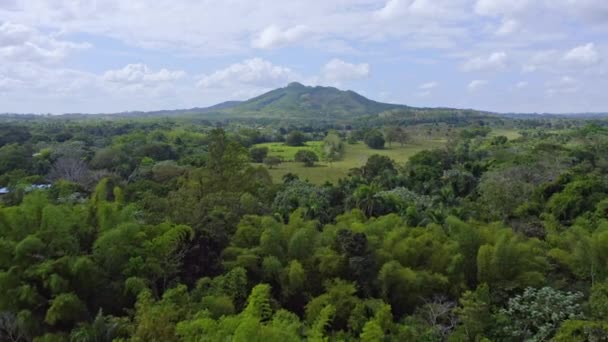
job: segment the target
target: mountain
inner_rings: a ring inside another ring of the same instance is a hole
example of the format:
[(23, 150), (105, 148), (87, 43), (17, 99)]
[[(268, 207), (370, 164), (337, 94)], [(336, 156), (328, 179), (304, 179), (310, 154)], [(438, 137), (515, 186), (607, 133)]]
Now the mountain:
[(284, 87), (273, 90), (245, 101), (227, 101), (209, 107), (171, 110), (121, 112), (113, 114), (81, 114), (77, 113), (52, 116), (56, 118), (83, 119), (92, 118), (102, 118), (106, 119), (119, 118), (162, 117), (184, 117), (215, 120), (233, 119), (304, 120), (347, 121), (366, 121), (379, 124), (393, 123), (458, 122), (465, 120), (488, 118), (492, 113), (466, 109), (440, 108), (420, 108), (403, 105), (383, 103), (371, 100), (351, 90), (344, 91), (333, 87), (309, 86), (294, 82)]
[(158, 117), (173, 116), (194, 115), (212, 113), (232, 108), (243, 102), (241, 101), (226, 101), (221, 103), (207, 107), (196, 107), (188, 109), (165, 110), (151, 111), (144, 112), (140, 111), (124, 112), (113, 114), (111, 115), (116, 115), (128, 117)]
[(403, 108), (407, 106), (376, 102), (349, 90), (343, 91), (333, 87), (307, 86), (294, 82), (285, 87), (276, 89), (238, 104), (230, 108), (220, 110), (224, 115), (237, 118), (254, 118), (309, 119), (351, 119), (364, 116), (373, 115), (389, 110)]

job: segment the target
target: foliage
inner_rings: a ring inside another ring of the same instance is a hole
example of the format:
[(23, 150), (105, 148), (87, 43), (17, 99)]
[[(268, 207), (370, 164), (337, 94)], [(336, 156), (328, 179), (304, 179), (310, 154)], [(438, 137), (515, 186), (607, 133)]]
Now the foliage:
[(504, 320), (504, 330), (506, 334), (515, 338), (519, 339), (535, 341), (541, 341), (549, 339), (555, 332), (561, 323), (565, 320), (579, 318), (581, 314), (581, 308), (579, 302), (582, 297), (581, 293), (566, 293), (555, 290), (549, 287), (545, 287), (540, 289), (528, 288), (520, 295), (514, 297), (509, 300), (507, 308), (501, 309), (500, 313)]
[(384, 136), (383, 135), (381, 131), (373, 129), (375, 130), (371, 130), (365, 134), (364, 140), (368, 147), (369, 147), (373, 149), (380, 149), (384, 148), (385, 142)]
[(306, 137), (302, 132), (295, 130), (293, 131), (292, 131), (286, 136), (285, 140), (285, 144), (289, 146), (303, 146), (306, 141)]
[(318, 161), (319, 159), (317, 155), (313, 152), (308, 150), (301, 150), (296, 153), (295, 157), (295, 161), (304, 163), (305, 166), (310, 167), (314, 166), (314, 163)]
[[(350, 123), (242, 121), (203, 122), (200, 118), (161, 120), (114, 120), (39, 118), (7, 124), (15, 133), (0, 128), (0, 158), (2, 162), (0, 227), (0, 340), (27, 341), (239, 341), (357, 341), (500, 341), (523, 340), (589, 341), (605, 339), (608, 299), (608, 182), (608, 139), (602, 123), (577, 129), (582, 124), (564, 120), (503, 120), (501, 124), (477, 116), (475, 126), (458, 127), (476, 114), (462, 112), (462, 121), (454, 120), (452, 114), (429, 109), (425, 118), (406, 108), (382, 114), (383, 127), (373, 117)], [(343, 144), (342, 136), (360, 140), (367, 134), (383, 134), (390, 148), (374, 151), (361, 143)], [(289, 147), (280, 141), (295, 130), (311, 141), (300, 147)], [(324, 159), (313, 169), (292, 160), (312, 153)], [(278, 169), (270, 158), (286, 160)], [(311, 182), (304, 180), (315, 173), (324, 175)], [(407, 126), (415, 120), (428, 120), (415, 127)], [(266, 161), (271, 170), (251, 161)], [(444, 141), (448, 145), (426, 151)], [(300, 94), (312, 94), (305, 86)]]
[(269, 151), (267, 147), (254, 147), (249, 150), (250, 157), (253, 162), (261, 163), (265, 160), (267, 156)]

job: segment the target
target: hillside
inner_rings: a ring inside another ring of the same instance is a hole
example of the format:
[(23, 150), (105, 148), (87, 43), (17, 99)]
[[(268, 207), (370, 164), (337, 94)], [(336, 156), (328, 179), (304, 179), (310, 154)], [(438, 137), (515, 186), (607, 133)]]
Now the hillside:
[(476, 120), (495, 120), (499, 119), (496, 113), (481, 111), (470, 109), (442, 108), (429, 108), (403, 107), (382, 112), (376, 115), (364, 117), (359, 120), (373, 125), (392, 124), (406, 125), (443, 122), (446, 123), (457, 124), (470, 123)]
[(294, 82), (285, 87), (276, 89), (221, 111), (233, 117), (259, 117), (282, 118), (348, 119), (377, 114), (387, 110), (403, 108), (407, 106), (376, 102), (366, 98), (352, 91), (343, 91), (336, 88), (319, 86), (313, 87), (307, 86)]
[[(381, 123), (395, 123), (410, 124), (441, 121), (440, 122), (465, 121), (489, 117), (492, 113), (468, 109), (440, 108), (420, 108), (397, 104), (381, 103), (367, 98), (351, 90), (341, 90), (333, 87), (309, 86), (294, 82), (284, 87), (273, 90), (245, 101), (227, 101), (208, 107), (197, 107), (185, 109), (146, 111), (133, 111), (108, 114), (93, 114), (75, 113), (59, 115), (52, 117), (75, 119), (100, 118), (108, 119), (117, 118), (191, 117), (214, 120), (233, 119), (302, 120), (313, 120)], [(20, 115), (4, 114), (3, 119), (14, 118), (18, 120), (25, 119)]]

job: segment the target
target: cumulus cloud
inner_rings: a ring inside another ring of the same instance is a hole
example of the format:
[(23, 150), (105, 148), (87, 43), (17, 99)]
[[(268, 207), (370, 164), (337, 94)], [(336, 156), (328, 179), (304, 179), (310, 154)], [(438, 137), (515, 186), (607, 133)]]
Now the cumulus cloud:
[(409, 7), (413, 1), (411, 0), (388, 0), (384, 6), (373, 14), (379, 19), (391, 19), (403, 14), (407, 13)]
[(363, 63), (357, 64), (346, 62), (337, 58), (331, 60), (322, 67), (322, 78), (330, 82), (339, 82), (360, 79), (368, 77), (370, 74), (370, 67), (368, 63)]
[(488, 81), (484, 80), (473, 80), (468, 84), (467, 88), (470, 92), (474, 92), (484, 87), (488, 84)]
[(600, 62), (601, 59), (599, 54), (596, 50), (594, 43), (587, 43), (587, 44), (576, 47), (568, 51), (563, 57), (564, 61), (577, 66), (587, 66), (594, 65)]
[[(185, 0), (115, 0), (93, 1), (58, 0), (0, 0), (0, 76), (3, 92), (0, 101), (7, 110), (26, 111), (30, 108), (62, 107), (60, 102), (45, 102), (48, 97), (59, 92), (66, 94), (63, 104), (66, 108), (77, 102), (75, 93), (91, 92), (87, 97), (96, 99), (109, 94), (112, 101), (81, 103), (81, 107), (92, 111), (118, 104), (149, 108), (156, 102), (167, 108), (175, 102), (178, 107), (212, 104), (235, 96), (242, 98), (297, 80), (308, 83), (342, 86), (350, 81), (370, 76), (374, 85), (382, 84), (384, 90), (397, 94), (402, 87), (399, 81), (405, 74), (415, 79), (432, 71), (443, 76), (441, 95), (423, 105), (461, 105), (454, 85), (465, 84), (475, 78), (491, 80), (492, 87), (514, 89), (520, 75), (506, 74), (470, 76), (461, 72), (517, 71), (514, 66), (521, 67), (531, 85), (525, 91), (511, 91), (509, 96), (528, 96), (544, 100), (529, 106), (528, 99), (489, 97), (466, 105), (504, 110), (515, 107), (546, 111), (576, 106), (544, 97), (546, 89), (570, 89), (553, 85), (564, 75), (576, 75), (581, 88), (590, 83), (598, 94), (608, 84), (604, 77), (608, 66), (603, 55), (608, 46), (608, 0), (311, 0), (307, 1), (239, 0), (210, 4)], [(206, 74), (199, 77), (184, 76), (173, 82), (176, 70), (160, 70), (153, 66), (121, 68), (134, 60), (149, 60), (147, 55), (164, 57), (176, 69), (199, 68)], [(168, 96), (145, 99), (156, 89), (178, 87), (179, 97)], [(105, 74), (96, 68), (105, 57), (122, 67)], [(604, 110), (608, 104), (605, 96), (598, 95), (587, 102), (597, 110)], [(216, 65), (218, 57), (240, 62), (217, 69), (204, 69), (206, 65)], [(145, 89), (122, 96), (119, 90), (145, 83)], [(413, 96), (435, 91), (414, 83)], [(255, 50), (276, 48), (296, 45), (298, 53), (285, 49), (270, 52)], [(255, 57), (257, 52), (264, 53), (264, 58), (286, 61), (279, 65)], [(328, 53), (340, 56), (339, 60), (324, 66)], [(85, 54), (78, 51), (88, 47), (94, 51)], [(95, 45), (82, 44), (82, 36)], [(462, 58), (455, 68), (453, 58)], [(16, 96), (6, 95), (13, 88)], [(373, 95), (373, 90), (361, 85)], [(573, 38), (581, 41), (572, 45)], [(308, 73), (301, 76), (296, 70)]]
[(124, 84), (133, 84), (156, 83), (175, 81), (185, 76), (185, 72), (180, 70), (171, 71), (167, 69), (163, 68), (157, 71), (153, 71), (145, 64), (138, 63), (136, 64), (129, 64), (120, 69), (106, 71), (103, 75), (103, 80), (113, 83)]
[(310, 31), (306, 26), (298, 25), (285, 30), (283, 30), (279, 27), (275, 25), (271, 25), (262, 30), (257, 37), (253, 40), (252, 45), (255, 48), (266, 49), (279, 47), (293, 43), (305, 37)]
[(387, 0), (383, 7), (373, 13), (374, 18), (381, 21), (386, 21), (406, 17), (410, 20), (415, 20), (418, 18), (424, 18), (425, 20), (452, 19), (462, 18), (466, 11), (463, 0)]
[(504, 52), (495, 52), (488, 56), (476, 57), (471, 59), (465, 62), (461, 68), (465, 71), (497, 71), (505, 69), (507, 66), (507, 54)]
[(4, 22), (0, 27), (0, 60), (19, 62), (31, 61), (36, 62), (56, 62), (64, 58), (72, 51), (91, 47), (85, 43), (76, 43), (67, 41), (59, 40), (47, 34), (42, 33), (36, 29), (25, 25), (8, 22)]
[(528, 86), (528, 82), (524, 81), (521, 81), (516, 84), (516, 88), (521, 89), (526, 88)]
[(242, 62), (233, 64), (225, 68), (199, 78), (198, 87), (207, 88), (229, 87), (239, 85), (262, 87), (266, 88), (270, 87), (281, 86), (293, 80), (298, 76), (289, 68), (276, 65), (266, 60), (259, 58), (253, 58)]

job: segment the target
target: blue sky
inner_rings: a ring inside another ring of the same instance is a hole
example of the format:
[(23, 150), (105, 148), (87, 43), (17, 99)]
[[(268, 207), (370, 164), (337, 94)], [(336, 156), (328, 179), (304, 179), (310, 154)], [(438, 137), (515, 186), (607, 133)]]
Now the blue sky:
[(41, 113), (83, 112), (88, 113), (185, 108), (210, 105), (227, 100), (242, 100), (294, 81), (310, 85), (325, 85), (354, 90), (373, 99), (416, 106), (443, 106), (472, 108), (506, 112), (571, 112), (608, 111), (608, 0), (356, 0), (258, 1), (130, 0), (0, 0), (0, 112)]

